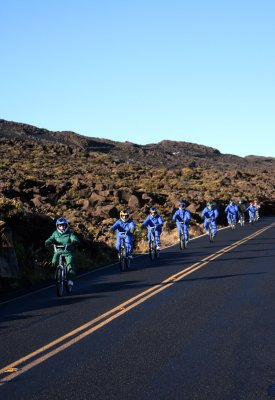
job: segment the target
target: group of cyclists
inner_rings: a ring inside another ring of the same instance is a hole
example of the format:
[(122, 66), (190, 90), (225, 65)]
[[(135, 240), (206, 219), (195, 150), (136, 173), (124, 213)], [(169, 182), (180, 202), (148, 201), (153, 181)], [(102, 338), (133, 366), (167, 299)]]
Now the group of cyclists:
[[(73, 277), (75, 276), (74, 249), (79, 244), (79, 240), (76, 235), (69, 227), (68, 221), (62, 217), (57, 219), (56, 224), (56, 229), (50, 237), (45, 242), (45, 246), (56, 245), (66, 245), (66, 250), (61, 250), (67, 265), (68, 280), (67, 284), (72, 287), (73, 285)], [(121, 236), (123, 235), (125, 239), (125, 244), (129, 258), (132, 258), (134, 233), (136, 229), (136, 225), (130, 215), (129, 210), (122, 210), (117, 221), (111, 227), (109, 230), (116, 233), (116, 249), (119, 253), (121, 242)], [(231, 199), (225, 210), (229, 225), (233, 220), (236, 224), (248, 213), (250, 223), (259, 219), (259, 210), (260, 206), (256, 199), (247, 205), (246, 200), (240, 199), (238, 205)], [(154, 233), (158, 252), (161, 248), (161, 238), (164, 222), (156, 207), (151, 207), (148, 215), (141, 225), (141, 228), (148, 228), (148, 242), (150, 239), (150, 229), (154, 227)], [(184, 201), (179, 201), (177, 210), (173, 214), (172, 219), (176, 224), (179, 238), (183, 228), (186, 244), (189, 240), (189, 225), (192, 218), (191, 214), (186, 208), (188, 204)], [(217, 232), (217, 220), (219, 212), (214, 202), (209, 201), (203, 210), (201, 216), (204, 221), (203, 225), (207, 235), (209, 232), (209, 226), (211, 223), (212, 235), (215, 236)], [(52, 266), (56, 269), (60, 252), (57, 250), (53, 255)]]

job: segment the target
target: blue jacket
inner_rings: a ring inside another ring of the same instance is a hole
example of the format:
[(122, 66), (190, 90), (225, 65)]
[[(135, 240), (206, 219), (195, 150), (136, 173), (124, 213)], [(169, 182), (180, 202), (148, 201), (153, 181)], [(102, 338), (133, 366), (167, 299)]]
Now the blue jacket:
[(183, 222), (187, 223), (191, 220), (191, 216), (190, 212), (185, 209), (178, 209), (174, 214), (172, 218), (174, 221), (179, 222)]
[(234, 215), (237, 215), (238, 211), (238, 206), (234, 204), (232, 205), (228, 205), (225, 210), (225, 214), (226, 213)]
[(251, 207), (251, 205), (247, 208), (247, 212), (248, 211), (251, 213), (256, 213), (257, 209), (253, 204)]
[(159, 215), (154, 216), (148, 215), (147, 217), (142, 224), (141, 227), (145, 227), (148, 226), (152, 227), (156, 226), (161, 227), (163, 226), (164, 222), (161, 216)]
[(129, 235), (132, 236), (136, 227), (135, 223), (130, 218), (128, 221), (124, 222), (123, 221), (119, 219), (114, 223), (110, 229), (111, 231), (126, 232), (128, 236)]
[(202, 218), (207, 219), (215, 219), (217, 218), (219, 214), (217, 209), (214, 208), (210, 209), (207, 207), (205, 207), (202, 212)]

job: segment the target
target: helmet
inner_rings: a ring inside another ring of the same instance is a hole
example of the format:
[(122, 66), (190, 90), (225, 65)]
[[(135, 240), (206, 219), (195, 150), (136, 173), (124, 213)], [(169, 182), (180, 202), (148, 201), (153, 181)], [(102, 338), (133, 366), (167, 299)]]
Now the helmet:
[(151, 207), (150, 209), (150, 213), (152, 216), (156, 216), (158, 213), (158, 211), (156, 207)]
[(179, 204), (179, 208), (185, 208), (186, 206), (186, 202), (184, 201), (180, 201)]
[(130, 215), (128, 210), (124, 210), (120, 211), (120, 217), (121, 221), (125, 222), (129, 219)]
[(68, 229), (68, 222), (65, 218), (61, 217), (57, 219), (56, 224), (57, 229), (59, 233), (64, 234)]
[(213, 208), (213, 204), (210, 200), (208, 203), (207, 201), (207, 208), (212, 209)]

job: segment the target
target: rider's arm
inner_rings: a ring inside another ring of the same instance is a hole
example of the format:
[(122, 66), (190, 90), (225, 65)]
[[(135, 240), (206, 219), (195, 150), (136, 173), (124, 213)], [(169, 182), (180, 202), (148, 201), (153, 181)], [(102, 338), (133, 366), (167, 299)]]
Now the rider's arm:
[(53, 233), (45, 242), (45, 246), (49, 246), (53, 244), (56, 244), (55, 232), (53, 232)]

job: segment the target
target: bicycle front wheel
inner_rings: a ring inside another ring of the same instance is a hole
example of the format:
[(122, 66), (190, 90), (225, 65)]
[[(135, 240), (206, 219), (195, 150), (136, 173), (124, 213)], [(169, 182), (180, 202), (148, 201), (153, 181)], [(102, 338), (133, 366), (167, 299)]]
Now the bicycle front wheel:
[(155, 256), (154, 245), (154, 241), (152, 240), (150, 240), (149, 245), (149, 256), (152, 261), (154, 260)]
[(121, 247), (120, 252), (120, 268), (121, 272), (125, 272), (127, 268), (127, 264), (126, 251), (125, 247)]
[(182, 233), (180, 235), (180, 250), (184, 250), (186, 247), (186, 240), (185, 235), (186, 234)]
[(56, 275), (56, 285), (57, 295), (58, 297), (62, 297), (64, 292), (64, 275), (63, 266), (59, 265), (57, 268)]

